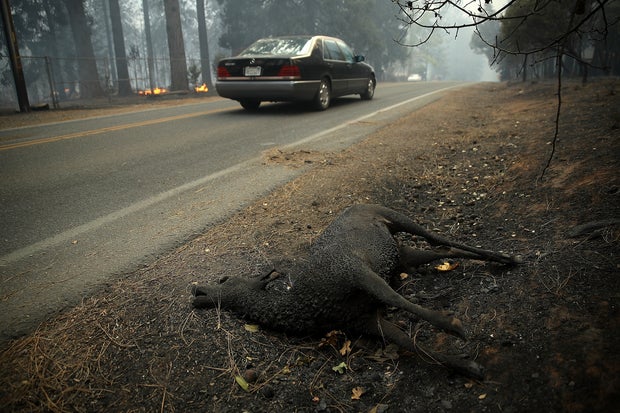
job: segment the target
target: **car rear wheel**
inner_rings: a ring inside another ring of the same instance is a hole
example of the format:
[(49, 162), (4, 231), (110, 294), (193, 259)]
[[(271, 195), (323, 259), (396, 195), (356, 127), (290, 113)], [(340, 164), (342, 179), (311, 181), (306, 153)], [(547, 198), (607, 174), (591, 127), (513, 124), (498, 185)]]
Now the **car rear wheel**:
[(249, 111), (256, 111), (259, 107), (261, 103), (261, 101), (260, 100), (248, 99), (243, 99), (245, 100), (240, 100), (240, 103), (243, 108)]
[(331, 99), (331, 86), (327, 78), (322, 79), (318, 90), (313, 102), (315, 108), (321, 111), (325, 110), (329, 107)]
[(374, 97), (374, 93), (376, 85), (376, 81), (373, 76), (368, 79), (366, 90), (362, 93), (360, 95), (361, 99), (364, 100), (370, 100)]

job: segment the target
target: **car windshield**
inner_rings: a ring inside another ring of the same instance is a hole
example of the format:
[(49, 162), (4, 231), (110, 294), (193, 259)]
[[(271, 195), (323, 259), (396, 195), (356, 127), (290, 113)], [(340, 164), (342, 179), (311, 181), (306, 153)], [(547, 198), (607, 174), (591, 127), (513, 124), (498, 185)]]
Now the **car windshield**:
[(241, 56), (269, 55), (276, 56), (291, 56), (307, 54), (309, 52), (311, 44), (311, 38), (307, 37), (301, 37), (297, 38), (276, 38), (262, 39), (257, 41), (238, 55)]

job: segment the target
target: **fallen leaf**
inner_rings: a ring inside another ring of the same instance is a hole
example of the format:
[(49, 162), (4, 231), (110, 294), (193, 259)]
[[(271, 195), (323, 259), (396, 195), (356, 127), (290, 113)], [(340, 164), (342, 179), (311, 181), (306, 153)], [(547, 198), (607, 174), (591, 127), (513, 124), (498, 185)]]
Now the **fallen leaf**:
[(339, 365), (332, 367), (332, 370), (339, 373), (340, 374), (344, 374), (347, 368), (347, 366), (345, 362), (341, 362)]
[(435, 269), (442, 272), (451, 271), (455, 269), (459, 266), (459, 263), (457, 261), (456, 263), (444, 262), (445, 263), (436, 266)]
[(318, 403), (320, 400), (321, 399), (317, 396), (314, 396), (312, 400), (314, 403)]
[(487, 394), (480, 394), (478, 397), (479, 400), (482, 400), (486, 398)]
[(244, 324), (244, 329), (249, 332), (258, 332), (259, 330), (259, 326), (254, 324)]
[(249, 385), (248, 383), (242, 376), (238, 375), (236, 377), (235, 375), (235, 380), (237, 383), (244, 391), (249, 392)]
[(468, 389), (469, 389), (473, 387), (473, 383), (472, 382), (468, 382), (464, 384), (464, 387)]
[(362, 395), (364, 394), (364, 390), (363, 388), (358, 386), (352, 389), (352, 394), (351, 399), (354, 400), (359, 400)]
[(311, 356), (305, 355), (301, 356), (298, 356), (298, 357), (295, 361), (294, 365), (297, 366), (301, 366), (310, 364), (315, 358)]
[(326, 345), (330, 345), (334, 347), (338, 344), (339, 338), (339, 337), (343, 337), (345, 336), (343, 332), (338, 330), (333, 330), (328, 333), (322, 338), (320, 344), (319, 342), (319, 347), (322, 347)]
[(400, 279), (403, 280), (407, 279), (409, 276), (408, 274), (403, 272), (403, 273), (400, 274)]
[(343, 356), (350, 353), (351, 351), (351, 346), (350, 348), (351, 342), (350, 340), (346, 340), (344, 343), (344, 344), (340, 350), (340, 354)]

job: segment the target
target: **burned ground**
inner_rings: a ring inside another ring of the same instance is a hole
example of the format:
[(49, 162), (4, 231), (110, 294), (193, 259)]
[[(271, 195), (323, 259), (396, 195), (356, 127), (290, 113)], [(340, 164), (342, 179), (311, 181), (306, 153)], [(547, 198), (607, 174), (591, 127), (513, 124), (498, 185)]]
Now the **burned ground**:
[[(150, 411), (260, 412), (267, 411), (394, 412), (461, 411), (483, 412), (561, 411), (576, 412), (611, 411), (619, 405), (619, 225), (596, 225), (598, 221), (619, 219), (620, 191), (618, 160), (620, 137), (620, 101), (615, 80), (564, 86), (559, 140), (549, 169), (540, 177), (551, 150), (556, 106), (555, 84), (482, 84), (451, 92), (448, 96), (390, 125), (354, 147), (334, 154), (306, 151), (265, 153), (265, 162), (308, 168), (303, 175), (140, 271), (125, 276), (95, 296), (43, 324), (35, 333), (6, 345), (0, 357), (0, 404), (8, 411)], [(385, 343), (366, 337), (346, 337), (336, 332), (322, 337), (293, 337), (245, 323), (224, 310), (195, 311), (190, 305), (192, 284), (216, 280), (223, 275), (254, 275), (269, 267), (272, 256), (300, 254), (341, 209), (356, 203), (380, 203), (415, 217), (421, 224), (461, 241), (524, 256), (525, 265), (509, 268), (495, 264), (459, 260), (455, 269), (443, 273), (431, 265), (403, 276), (402, 293), (431, 308), (452, 310), (465, 323), (470, 339), (463, 342), (391, 310), (389, 315), (416, 339), (439, 351), (472, 353), (488, 368), (485, 382), (476, 382), (453, 374), (439, 366), (423, 362)], [(590, 224), (578, 235), (569, 231), (581, 224)]]

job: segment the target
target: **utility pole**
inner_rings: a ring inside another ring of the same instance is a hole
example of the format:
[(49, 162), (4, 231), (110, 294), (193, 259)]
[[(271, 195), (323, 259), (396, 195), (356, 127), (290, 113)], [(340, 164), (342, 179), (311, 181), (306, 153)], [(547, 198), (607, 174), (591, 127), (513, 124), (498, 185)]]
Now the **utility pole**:
[(20, 112), (29, 112), (30, 108), (26, 85), (21, 59), (18, 48), (16, 35), (11, 12), (9, 4), (9, 0), (0, 0), (0, 12), (3, 23), (4, 34), (6, 39), (13, 76), (17, 94)]

